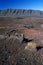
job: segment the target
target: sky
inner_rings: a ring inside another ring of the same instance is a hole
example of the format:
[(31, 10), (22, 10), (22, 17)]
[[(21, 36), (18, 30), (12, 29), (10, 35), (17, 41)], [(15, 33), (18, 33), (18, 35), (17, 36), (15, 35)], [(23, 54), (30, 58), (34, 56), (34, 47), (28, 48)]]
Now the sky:
[(43, 10), (43, 0), (0, 0), (0, 10), (7, 9), (11, 9), (9, 8), (14, 9), (28, 9), (39, 10)]

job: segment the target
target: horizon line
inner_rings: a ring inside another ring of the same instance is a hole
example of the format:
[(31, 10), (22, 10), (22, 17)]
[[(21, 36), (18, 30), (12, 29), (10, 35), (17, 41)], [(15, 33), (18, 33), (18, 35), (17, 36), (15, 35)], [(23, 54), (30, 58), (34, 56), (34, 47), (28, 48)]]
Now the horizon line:
[(20, 10), (34, 10), (39, 11), (43, 11), (43, 10), (39, 9), (33, 9), (29, 8), (31, 9), (23, 8), (7, 8), (3, 9), (0, 9), (1, 10), (13, 9)]

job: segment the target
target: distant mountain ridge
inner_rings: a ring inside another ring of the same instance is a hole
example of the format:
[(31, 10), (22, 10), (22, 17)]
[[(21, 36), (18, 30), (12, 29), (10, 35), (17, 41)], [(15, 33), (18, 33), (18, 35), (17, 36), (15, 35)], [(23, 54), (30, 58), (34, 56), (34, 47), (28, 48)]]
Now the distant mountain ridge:
[(31, 10), (19, 9), (7, 9), (5, 10), (0, 10), (0, 16), (42, 16), (43, 18), (43, 11), (37, 10), (33, 10), (29, 9)]

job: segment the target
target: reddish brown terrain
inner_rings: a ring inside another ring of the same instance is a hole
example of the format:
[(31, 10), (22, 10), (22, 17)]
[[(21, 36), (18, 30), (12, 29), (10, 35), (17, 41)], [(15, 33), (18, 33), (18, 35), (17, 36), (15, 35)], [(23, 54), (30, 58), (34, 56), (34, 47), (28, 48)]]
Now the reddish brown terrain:
[(15, 17), (0, 17), (0, 65), (43, 65), (43, 17), (23, 17), (19, 18)]

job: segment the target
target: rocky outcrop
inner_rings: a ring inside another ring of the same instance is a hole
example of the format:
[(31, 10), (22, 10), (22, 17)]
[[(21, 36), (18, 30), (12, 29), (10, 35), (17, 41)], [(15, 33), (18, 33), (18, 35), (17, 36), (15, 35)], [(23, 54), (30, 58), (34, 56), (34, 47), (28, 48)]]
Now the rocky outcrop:
[(29, 9), (31, 10), (19, 9), (8, 9), (4, 10), (0, 10), (0, 16), (43, 16), (43, 11), (35, 10), (33, 10)]

